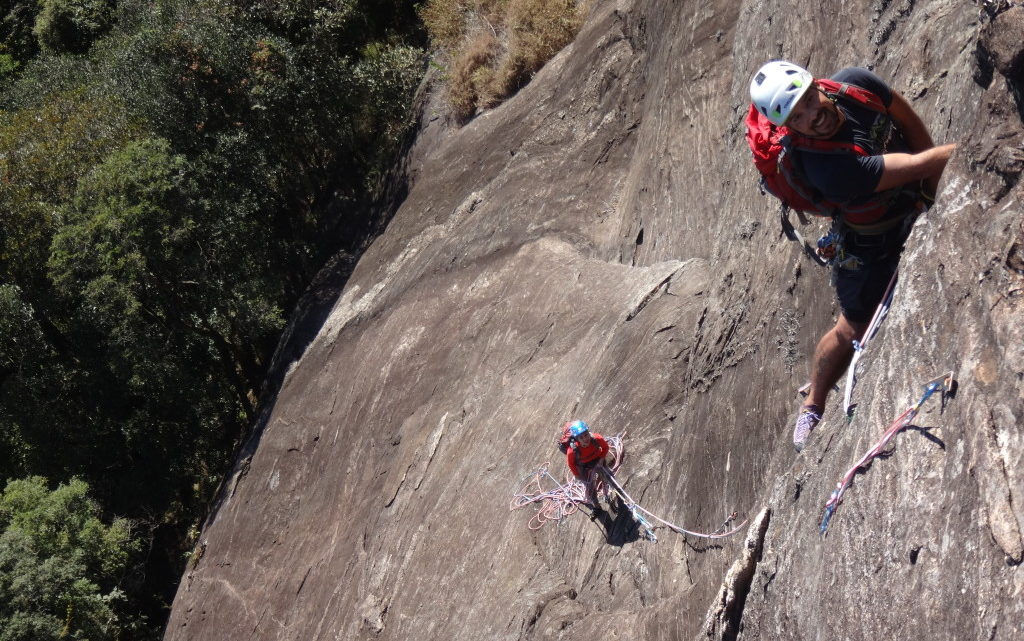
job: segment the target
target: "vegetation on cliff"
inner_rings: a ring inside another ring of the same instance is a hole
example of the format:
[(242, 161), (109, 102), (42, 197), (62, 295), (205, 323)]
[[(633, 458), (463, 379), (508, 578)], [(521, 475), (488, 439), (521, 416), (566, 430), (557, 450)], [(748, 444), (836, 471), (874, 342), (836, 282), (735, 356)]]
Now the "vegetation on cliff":
[(428, 0), (420, 11), (431, 40), (447, 73), (447, 95), (455, 120), (465, 122), (480, 109), (492, 108), (516, 92), (552, 57), (576, 36), (590, 3), (586, 0)]
[[(27, 479), (8, 486), (16, 494), (73, 491), (92, 520), (114, 533), (136, 571), (99, 572), (76, 552), (50, 568), (46, 550), (19, 534), (5, 534), (0, 579), (9, 618), (34, 588), (16, 574), (35, 562), (69, 581), (37, 614), (50, 623), (76, 621), (70, 598), (91, 608), (113, 608), (136, 628), (144, 613), (155, 632), (184, 564), (188, 538), (258, 408), (260, 386), (288, 314), (326, 258), (340, 251), (359, 252), (373, 223), (365, 218), (411, 120), (411, 99), (423, 71), (422, 39), (412, 1), (341, 0), (313, 3), (294, 0), (15, 0), (0, 7), (0, 480)], [(81, 633), (93, 640), (118, 636), (114, 626)], [(5, 638), (48, 638), (30, 631)], [(133, 556), (139, 548), (151, 550), (142, 561)]]

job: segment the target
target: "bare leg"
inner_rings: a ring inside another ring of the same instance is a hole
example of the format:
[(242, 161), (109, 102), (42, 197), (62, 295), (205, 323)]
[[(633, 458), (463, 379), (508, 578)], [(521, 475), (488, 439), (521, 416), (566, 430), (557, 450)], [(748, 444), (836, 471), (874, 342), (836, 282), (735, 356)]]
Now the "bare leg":
[(829, 392), (846, 370), (854, 354), (853, 341), (861, 339), (867, 327), (868, 323), (850, 321), (841, 314), (834, 327), (821, 338), (816, 348), (811, 369), (811, 384), (806, 405), (816, 405), (819, 412), (823, 412)]

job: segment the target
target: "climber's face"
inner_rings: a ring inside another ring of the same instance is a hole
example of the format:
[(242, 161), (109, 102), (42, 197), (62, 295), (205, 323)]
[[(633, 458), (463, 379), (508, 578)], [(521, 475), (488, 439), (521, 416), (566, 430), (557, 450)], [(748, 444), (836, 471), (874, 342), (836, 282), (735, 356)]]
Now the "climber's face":
[(816, 86), (805, 92), (791, 112), (785, 123), (786, 126), (805, 136), (817, 138), (829, 138), (838, 132), (846, 118), (829, 97)]

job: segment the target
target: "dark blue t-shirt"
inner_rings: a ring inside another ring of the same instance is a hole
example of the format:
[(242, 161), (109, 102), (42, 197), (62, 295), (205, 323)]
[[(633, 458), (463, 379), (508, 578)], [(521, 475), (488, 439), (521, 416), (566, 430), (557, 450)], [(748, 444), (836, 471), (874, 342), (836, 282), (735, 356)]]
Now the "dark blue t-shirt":
[[(872, 197), (884, 170), (882, 153), (909, 151), (897, 128), (886, 127), (889, 117), (848, 100), (840, 98), (836, 104), (846, 117), (846, 121), (837, 133), (829, 139), (856, 143), (876, 154), (869, 156), (841, 153), (821, 153), (805, 150), (800, 150), (800, 160), (807, 179), (829, 200), (854, 205), (863, 203)], [(857, 86), (866, 89), (879, 97), (887, 108), (892, 104), (892, 93), (888, 85), (872, 72), (863, 68), (850, 67), (841, 70), (830, 78), (835, 81)]]

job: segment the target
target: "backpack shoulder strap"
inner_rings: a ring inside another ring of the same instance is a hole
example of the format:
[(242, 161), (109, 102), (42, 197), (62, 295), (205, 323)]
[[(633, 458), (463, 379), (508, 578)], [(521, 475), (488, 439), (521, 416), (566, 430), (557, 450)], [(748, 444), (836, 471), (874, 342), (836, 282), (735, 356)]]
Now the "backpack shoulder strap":
[(854, 142), (848, 142), (841, 140), (824, 140), (801, 135), (792, 129), (785, 128), (785, 134), (778, 140), (783, 147), (789, 149), (806, 149), (810, 152), (818, 152), (824, 154), (855, 154), (859, 156), (871, 156), (870, 152), (862, 146)]
[(844, 99), (854, 102), (879, 113), (887, 114), (888, 110), (880, 98), (872, 92), (859, 86), (834, 81), (827, 79), (818, 79), (816, 81), (826, 93)]
[[(881, 99), (874, 93), (858, 86), (826, 79), (818, 79), (814, 81), (829, 95), (852, 102), (882, 114), (888, 115), (888, 111)], [(787, 141), (783, 142), (784, 146), (824, 153), (853, 153), (864, 156), (873, 155), (870, 151), (861, 146), (851, 142), (843, 142), (817, 139), (803, 136), (794, 131), (786, 129)]]
[(801, 149), (823, 153), (852, 153), (863, 156), (869, 156), (873, 154), (862, 146), (852, 142), (825, 140), (803, 136), (789, 129), (786, 137), (789, 139), (782, 143), (786, 147), (792, 149)]

